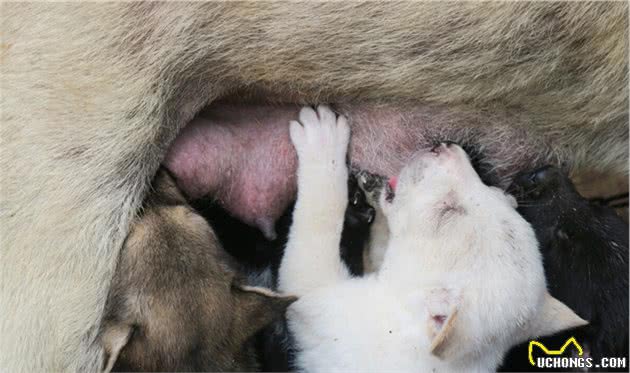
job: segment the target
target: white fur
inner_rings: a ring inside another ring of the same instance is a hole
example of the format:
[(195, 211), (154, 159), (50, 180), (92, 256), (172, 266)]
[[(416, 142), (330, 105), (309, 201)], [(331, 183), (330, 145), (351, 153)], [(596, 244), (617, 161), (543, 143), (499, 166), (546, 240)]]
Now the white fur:
[[(567, 311), (569, 321), (562, 325), (552, 325), (543, 311), (549, 305), (541, 259), (532, 228), (514, 210), (511, 200), (500, 189), (486, 187), (474, 172), (464, 151), (456, 146), (441, 146), (439, 155), (428, 151), (419, 153), (401, 173), (393, 202), (387, 202), (381, 195), (381, 208), (388, 221), (390, 236), (382, 267), (378, 273), (362, 278), (349, 278), (339, 258), (339, 243), (346, 201), (345, 151), (348, 135), (343, 116), (336, 120), (328, 108), (320, 107), (317, 116), (312, 109), (302, 109), (300, 123), (291, 123), (291, 136), (299, 156), (298, 181), (298, 197), (289, 239), (280, 270), (280, 290), (298, 295), (300, 299), (290, 307), (288, 314), (289, 324), (298, 344), (297, 366), (305, 371), (490, 371), (496, 369), (506, 351), (513, 345), (535, 335), (548, 333), (584, 321)], [(565, 313), (567, 307), (557, 306)]]
[[(353, 100), (432, 102), (455, 109), (471, 105), (482, 114), (509, 109), (516, 121), (504, 124), (549, 139), (558, 153), (575, 166), (628, 173), (628, 68), (627, 3), (594, 2), (572, 3), (540, 2), (388, 2), (339, 2), (132, 2), (0, 3), (0, 165), (3, 176), (0, 185), (0, 371), (94, 371), (104, 365), (96, 335), (118, 255), (133, 218), (172, 139), (200, 108), (226, 92), (251, 87), (280, 91), (300, 102), (337, 102)], [(484, 141), (503, 142), (499, 126), (485, 126)], [(514, 164), (508, 151), (500, 151), (496, 168)], [(452, 22), (454, 13), (464, 22)]]
[[(344, 117), (337, 118), (329, 108), (320, 105), (317, 112), (309, 108), (304, 108), (300, 113), (300, 123), (293, 120), (290, 124), (290, 136), (296, 148), (300, 163), (298, 169), (298, 195), (289, 239), (279, 272), (279, 289), (292, 294), (303, 294), (315, 288), (328, 284), (333, 284), (348, 276), (347, 269), (339, 262), (338, 248), (343, 222), (343, 217), (347, 202), (347, 168), (345, 163), (346, 151), (349, 139), (349, 128)], [(326, 232), (322, 236), (311, 232)], [(306, 256), (309, 260), (303, 261)]]
[(380, 201), (372, 199), (375, 197), (371, 193), (367, 193), (366, 196), (368, 203), (374, 207), (376, 212), (374, 220), (370, 228), (370, 232), (368, 241), (364, 249), (363, 255), (364, 273), (372, 273), (378, 270), (381, 266), (384, 260), (389, 238), (389, 229), (387, 220), (380, 206)]
[(377, 271), (381, 266), (384, 260), (386, 250), (389, 236), (389, 231), (386, 219), (383, 214), (382, 214), (377, 211), (373, 222), (370, 228), (370, 236), (367, 244), (364, 250), (363, 260), (364, 264), (364, 271), (367, 273), (371, 273)]

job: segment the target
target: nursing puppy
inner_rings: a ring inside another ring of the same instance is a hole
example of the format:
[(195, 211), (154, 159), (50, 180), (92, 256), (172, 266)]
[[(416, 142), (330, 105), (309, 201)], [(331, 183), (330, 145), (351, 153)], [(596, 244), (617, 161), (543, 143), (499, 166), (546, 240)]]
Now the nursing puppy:
[[(467, 105), (491, 118), (495, 110), (508, 110), (509, 118), (520, 117), (522, 132), (556, 139), (554, 150), (570, 149), (571, 164), (627, 173), (628, 149), (628, 3), (617, 2), (403, 2), (381, 3), (371, 2), (179, 2), (35, 3), (3, 2), (0, 6), (1, 121), (0, 167), (3, 173), (0, 215), (0, 262), (0, 308), (7, 317), (0, 317), (0, 368), (5, 371), (82, 371), (98, 369), (102, 362), (102, 352), (94, 342), (117, 258), (132, 221), (164, 156), (177, 133), (202, 107), (231, 91), (247, 88), (274, 91), (282, 100), (296, 102), (342, 102), (352, 100), (431, 102), (458, 110)], [(493, 166), (505, 166), (505, 158)]]
[[(590, 202), (578, 194), (569, 178), (556, 168), (545, 167), (540, 169), (522, 173), (516, 178), (509, 191), (514, 194), (519, 202), (518, 210), (526, 220), (532, 224), (539, 242), (550, 293), (569, 306), (581, 317), (590, 321), (589, 325), (540, 341), (549, 348), (558, 348), (570, 337), (574, 336), (584, 349), (585, 357), (592, 357), (595, 365), (603, 357), (628, 357), (628, 224), (619, 217), (612, 208)], [(503, 367), (506, 371), (523, 370), (530, 371), (534, 369), (528, 361), (527, 345), (516, 347), (507, 357)]]
[[(348, 269), (350, 276), (362, 276), (366, 268), (364, 264), (364, 254), (370, 236), (371, 226), (374, 220), (376, 211), (372, 205), (368, 203), (368, 196), (360, 186), (358, 178), (377, 178), (377, 176), (363, 170), (353, 169), (348, 178), (348, 205), (345, 211), (339, 251), (340, 259)], [(262, 371), (280, 372), (294, 369), (295, 343), (287, 328), (286, 318), (284, 317), (265, 328), (259, 336), (260, 359)], [(275, 246), (271, 250), (281, 253), (277, 261), (274, 260), (262, 274), (254, 277), (254, 282), (258, 285), (276, 289), (278, 285), (278, 270), (284, 247), (286, 243), (291, 220), (289, 215), (287, 221), (283, 221), (279, 230), (280, 234), (277, 241), (266, 247)]]
[(496, 369), (506, 351), (513, 345), (529, 337), (548, 334), (587, 323), (547, 293), (541, 260), (533, 230), (515, 211), (513, 199), (500, 190), (483, 184), (471, 166), (465, 152), (459, 146), (442, 144), (428, 151), (421, 151), (402, 171), (392, 196), (380, 196), (380, 205), (389, 223), (390, 237), (383, 264), (378, 273), (362, 278), (351, 278), (337, 255), (347, 198), (346, 150), (350, 133), (344, 117), (337, 118), (328, 108), (320, 106), (316, 112), (309, 108), (301, 110), (299, 122), (291, 122), (291, 138), (298, 154), (298, 195), (288, 242), (279, 272), (279, 289), (301, 296), (289, 309), (287, 317), (298, 348), (297, 367), (309, 371), (333, 371), (346, 370), (369, 371), (397, 370), (488, 371)]
[(153, 182), (154, 190), (149, 195), (123, 247), (106, 305), (106, 311), (99, 335), (99, 341), (106, 354), (105, 370), (180, 371), (199, 371), (252, 370), (257, 367), (251, 337), (258, 331), (282, 315), (294, 297), (284, 297), (262, 288), (244, 286), (208, 223), (189, 206), (167, 172), (160, 171)]
[[(190, 3), (26, 4), (3, 3), (3, 77), (12, 89), (5, 108), (13, 113), (6, 120), (39, 122), (36, 113), (62, 113), (80, 122), (87, 112), (106, 122), (139, 125), (142, 118), (152, 125), (146, 132), (157, 135), (157, 121), (164, 120), (164, 126), (180, 126), (209, 101), (238, 90), (273, 92), (279, 101), (338, 102), (361, 99), (415, 102), (426, 101), (453, 106), (466, 105), (487, 109), (510, 107), (513, 113), (527, 113), (528, 125), (573, 147), (580, 164), (627, 172), (624, 138), (618, 138), (627, 123), (628, 81), (627, 57), (628, 4), (610, 2), (586, 2), (578, 4), (522, 2), (518, 3), (394, 3), (387, 5), (365, 2), (324, 3)], [(82, 99), (50, 102), (44, 109), (21, 101), (33, 91), (51, 94), (83, 91)], [(117, 107), (121, 118), (104, 116)], [(117, 77), (127, 82), (123, 86), (111, 80)], [(347, 45), (365, 46), (357, 51)], [(617, 152), (606, 151), (605, 146), (614, 147)], [(352, 24), (342, 22), (352, 16)], [(78, 132), (74, 141), (84, 138)], [(59, 117), (47, 121), (57, 123)], [(134, 136), (143, 136), (138, 129)]]

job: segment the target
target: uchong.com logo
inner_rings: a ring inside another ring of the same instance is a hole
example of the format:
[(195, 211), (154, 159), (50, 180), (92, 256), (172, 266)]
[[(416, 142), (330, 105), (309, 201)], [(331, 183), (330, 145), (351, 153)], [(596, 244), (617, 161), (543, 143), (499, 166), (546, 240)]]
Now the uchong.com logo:
[[(540, 342), (533, 340), (529, 342), (528, 351), (528, 356), (530, 364), (538, 368), (562, 368), (566, 369), (575, 368), (625, 368), (627, 363), (626, 358), (616, 357), (604, 357), (596, 361), (587, 354), (585, 354), (584, 350), (574, 337), (570, 337), (558, 350), (549, 349)], [(537, 347), (542, 352), (542, 356), (533, 357), (534, 347)]]

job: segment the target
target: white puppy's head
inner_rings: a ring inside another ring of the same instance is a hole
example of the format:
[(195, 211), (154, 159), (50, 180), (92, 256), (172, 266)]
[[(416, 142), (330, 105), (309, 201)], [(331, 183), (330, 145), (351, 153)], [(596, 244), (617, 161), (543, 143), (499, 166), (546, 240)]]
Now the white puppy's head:
[(390, 180), (390, 190), (381, 196), (381, 207), (388, 221), (390, 232), (390, 242), (383, 269), (393, 274), (393, 278), (404, 287), (420, 287), (424, 314), (427, 320), (427, 329), (432, 353), (438, 357), (458, 360), (464, 358), (499, 360), (509, 347), (528, 338), (551, 334), (561, 330), (585, 324), (577, 315), (547, 293), (542, 262), (534, 232), (531, 227), (515, 210), (516, 201), (500, 189), (485, 185), (474, 170), (466, 153), (461, 147), (453, 144), (441, 144), (435, 147), (418, 152), (396, 179)]
[(452, 217), (460, 217), (482, 212), (482, 206), (495, 206), (516, 207), (516, 200), (499, 189), (485, 186), (473, 168), (465, 151), (457, 145), (443, 143), (432, 148), (419, 151), (397, 177), (390, 180), (390, 193), (383, 193), (381, 204), (394, 233), (404, 231), (413, 231), (430, 236), (439, 235), (449, 222), (460, 225), (462, 219), (452, 219)]

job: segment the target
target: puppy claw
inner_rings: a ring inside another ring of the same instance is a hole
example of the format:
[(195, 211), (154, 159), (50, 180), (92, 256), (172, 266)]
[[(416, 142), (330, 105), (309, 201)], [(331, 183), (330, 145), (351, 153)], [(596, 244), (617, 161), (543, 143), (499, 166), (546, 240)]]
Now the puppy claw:
[(293, 121), (290, 124), (290, 135), (297, 152), (301, 163), (313, 165), (331, 164), (340, 166), (345, 164), (348, 143), (350, 135), (350, 130), (345, 117), (337, 117), (335, 113), (328, 107), (324, 105), (320, 105), (316, 111), (309, 107), (305, 107), (300, 111), (299, 118), (299, 122)]

